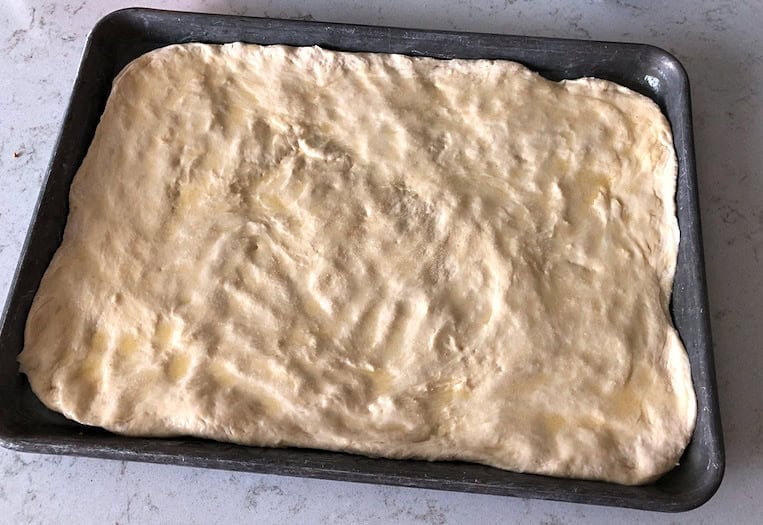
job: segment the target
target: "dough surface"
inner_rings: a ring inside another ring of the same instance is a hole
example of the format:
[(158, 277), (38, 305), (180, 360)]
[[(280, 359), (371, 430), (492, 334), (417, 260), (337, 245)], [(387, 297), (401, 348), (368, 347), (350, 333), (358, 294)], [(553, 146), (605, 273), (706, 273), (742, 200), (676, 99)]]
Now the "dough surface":
[(653, 101), (612, 83), (592, 78), (553, 83), (517, 64), (503, 61), (434, 59), (277, 46), (187, 44), (158, 49), (133, 61), (118, 76), (90, 149), (73, 182), (65, 237), (44, 277), (29, 314), (20, 364), (44, 404), (74, 420), (130, 435), (159, 436), (190, 435), (251, 445), (312, 447), (396, 458), (461, 459), (513, 470), (632, 484), (649, 482), (675, 466), (692, 433), (697, 409), (686, 353), (673, 327), (668, 309), (679, 236), (674, 206), (676, 162), (669, 125)]

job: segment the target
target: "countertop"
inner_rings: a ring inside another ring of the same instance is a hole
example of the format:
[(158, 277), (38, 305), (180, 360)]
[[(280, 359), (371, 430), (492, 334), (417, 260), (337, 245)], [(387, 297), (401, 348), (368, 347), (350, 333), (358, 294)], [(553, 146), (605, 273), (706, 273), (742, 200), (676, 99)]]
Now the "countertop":
[[(211, 0), (143, 1), (141, 5), (184, 10), (399, 26), (650, 43), (671, 51), (687, 66), (692, 86), (700, 195), (715, 352), (727, 455), (726, 477), (714, 499), (695, 511), (674, 515), (507, 498), (112, 461), (15, 453), (0, 448), (0, 523), (232, 523), (251, 521), (262, 523), (549, 523), (759, 523), (763, 514), (763, 266), (763, 36), (763, 2), (708, 1), (688, 2), (573, 0), (530, 2), (521, 0), (367, 1), (284, 0), (278, 1)], [(62, 2), (7, 0), (0, 17), (0, 297), (6, 295), (74, 79), (86, 36), (100, 16), (130, 4), (119, 0)]]

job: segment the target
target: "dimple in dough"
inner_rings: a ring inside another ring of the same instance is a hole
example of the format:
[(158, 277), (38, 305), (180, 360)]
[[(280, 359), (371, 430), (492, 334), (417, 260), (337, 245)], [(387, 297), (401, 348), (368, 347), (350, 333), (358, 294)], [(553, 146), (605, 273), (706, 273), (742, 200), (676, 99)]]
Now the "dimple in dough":
[(649, 482), (675, 466), (693, 431), (696, 409), (687, 355), (671, 323), (668, 307), (679, 238), (674, 206), (676, 162), (669, 125), (653, 101), (615, 84), (593, 78), (553, 83), (513, 62), (478, 60), (440, 60), (381, 54), (354, 54), (280, 46), (188, 44), (162, 48), (134, 60), (118, 76), (89, 151), (72, 184), (66, 233), (34, 299), (19, 360), (36, 394), (49, 407), (77, 421), (133, 436), (191, 435), (251, 445), (312, 447), (395, 458), (458, 459), (519, 471), (635, 484)]

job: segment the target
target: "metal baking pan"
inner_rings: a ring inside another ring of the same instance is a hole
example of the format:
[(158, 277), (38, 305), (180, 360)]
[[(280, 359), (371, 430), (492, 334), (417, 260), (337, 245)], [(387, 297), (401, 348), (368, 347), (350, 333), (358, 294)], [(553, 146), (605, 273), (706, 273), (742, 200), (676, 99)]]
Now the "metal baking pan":
[[(128, 9), (109, 14), (94, 27), (87, 41), (72, 96), (5, 307), (0, 342), (0, 444), (13, 450), (178, 464), (287, 475), (545, 499), (666, 511), (685, 511), (708, 501), (719, 485), (724, 471), (724, 456), (712, 354), (698, 206), (688, 78), (678, 61), (663, 50), (646, 45), (390, 28), (174, 12), (144, 9)], [(239, 41), (265, 44), (317, 45), (336, 50), (393, 53), (449, 58), (486, 58), (518, 61), (552, 80), (592, 76), (614, 81), (656, 100), (671, 122), (679, 164), (677, 204), (681, 238), (671, 309), (674, 322), (688, 351), (698, 402), (698, 419), (693, 438), (678, 466), (652, 485), (634, 486), (515, 473), (469, 463), (388, 460), (306, 449), (270, 449), (238, 446), (198, 439), (133, 439), (75, 423), (45, 408), (32, 393), (25, 377), (18, 372), (16, 357), (22, 348), (25, 321), (43, 273), (60, 243), (68, 211), (69, 185), (89, 146), (116, 74), (129, 62), (149, 50), (170, 44), (188, 42), (222, 43)]]

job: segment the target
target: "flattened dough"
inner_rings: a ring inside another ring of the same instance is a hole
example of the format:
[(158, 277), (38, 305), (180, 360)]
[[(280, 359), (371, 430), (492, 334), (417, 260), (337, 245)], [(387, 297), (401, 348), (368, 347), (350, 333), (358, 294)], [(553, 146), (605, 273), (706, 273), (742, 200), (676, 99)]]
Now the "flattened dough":
[(191, 44), (166, 47), (134, 60), (118, 77), (88, 153), (73, 182), (65, 237), (42, 281), (28, 319), (21, 367), (43, 403), (75, 420), (133, 436), (191, 435), (251, 445), (313, 447), (397, 458), (462, 459), (514, 470), (633, 484), (651, 481), (675, 465), (693, 431), (696, 407), (686, 352), (672, 326), (668, 308), (679, 238), (674, 206), (676, 163), (669, 126), (653, 101), (612, 83), (591, 79), (553, 83), (513, 62), (427, 59), (276, 46)]

